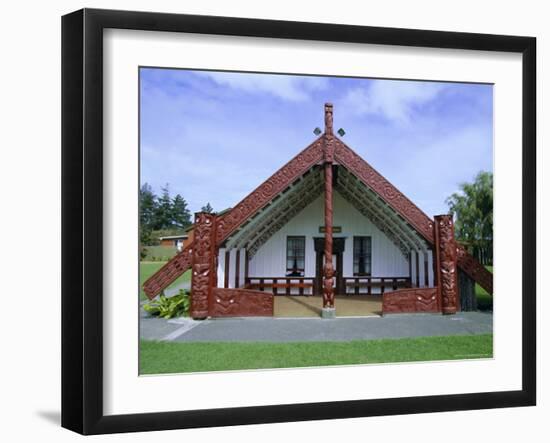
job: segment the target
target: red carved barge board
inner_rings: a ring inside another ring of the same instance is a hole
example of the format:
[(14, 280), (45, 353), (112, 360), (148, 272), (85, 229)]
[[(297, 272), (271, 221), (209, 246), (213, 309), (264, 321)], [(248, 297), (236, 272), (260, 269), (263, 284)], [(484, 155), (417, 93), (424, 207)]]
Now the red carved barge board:
[[(312, 167), (324, 161), (324, 147), (327, 143), (334, 151), (334, 162), (341, 164), (378, 195), (394, 210), (404, 218), (432, 247), (434, 246), (433, 221), (411, 201), (385, 178), (349, 147), (334, 135), (325, 133), (276, 172), (226, 214), (220, 217), (217, 222), (216, 243), (218, 247), (247, 220)], [(153, 298), (191, 266), (190, 256), (192, 245), (181, 252), (143, 284), (148, 298)], [(488, 292), (493, 293), (492, 274), (462, 247), (457, 246), (457, 265)]]

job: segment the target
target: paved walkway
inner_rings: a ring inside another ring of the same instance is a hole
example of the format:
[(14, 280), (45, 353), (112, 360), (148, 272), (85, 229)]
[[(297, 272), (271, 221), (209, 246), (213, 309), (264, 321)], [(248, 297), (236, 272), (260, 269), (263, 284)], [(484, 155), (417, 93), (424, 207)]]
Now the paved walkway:
[(289, 342), (312, 341), (340, 341), (429, 336), (483, 334), (492, 332), (492, 313), (472, 312), (466, 312), (447, 316), (436, 314), (398, 314), (381, 317), (336, 318), (331, 320), (316, 318), (230, 318), (195, 321), (187, 318), (168, 320), (147, 317), (143, 315), (140, 322), (140, 334), (142, 339), (190, 342)]

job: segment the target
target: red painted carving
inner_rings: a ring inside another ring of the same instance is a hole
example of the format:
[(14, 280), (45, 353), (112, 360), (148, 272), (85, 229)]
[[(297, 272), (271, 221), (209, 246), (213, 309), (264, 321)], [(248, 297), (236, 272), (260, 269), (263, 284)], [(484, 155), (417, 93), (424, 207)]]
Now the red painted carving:
[(334, 275), (333, 252), (333, 182), (332, 165), (334, 158), (333, 114), (333, 105), (329, 103), (325, 103), (325, 124), (324, 147), (324, 157), (325, 201), (324, 209), (325, 237), (324, 248), (325, 262), (323, 272), (323, 308), (334, 308)]
[(339, 139), (335, 138), (335, 161), (343, 165), (366, 185), (376, 193), (397, 212), (405, 218), (429, 243), (433, 243), (433, 221), (396, 188), (385, 178), (356, 153)]
[(446, 314), (451, 314), (456, 313), (459, 308), (458, 276), (457, 269), (457, 244), (454, 237), (454, 229), (453, 220), (451, 215), (440, 215), (435, 217), (435, 226), (434, 231), (436, 243), (435, 247), (438, 278), (438, 288), (440, 292), (440, 296), (442, 312)]
[(435, 313), (439, 311), (437, 292), (437, 288), (432, 287), (430, 288), (409, 288), (383, 293), (383, 299), (382, 310), (383, 314), (394, 313), (404, 313), (427, 312)]
[[(217, 242), (218, 246), (255, 213), (314, 165), (325, 161), (334, 161), (344, 166), (385, 201), (424, 237), (430, 245), (434, 245), (433, 221), (378, 172), (350, 148), (332, 134), (333, 128), (333, 105), (325, 104), (325, 133), (280, 169), (248, 196), (239, 203), (229, 212), (217, 220)], [(171, 260), (145, 283), (146, 293), (150, 299), (159, 293), (190, 267), (191, 248), (188, 247)], [(483, 267), (466, 251), (459, 246), (458, 251), (458, 266), (492, 295), (492, 274)]]
[(276, 196), (311, 168), (312, 166), (321, 162), (323, 158), (323, 137), (320, 137), (280, 169), (255, 190), (239, 203), (229, 212), (218, 220), (217, 227), (217, 243), (219, 244), (232, 234), (236, 229), (250, 217), (269, 202)]
[(332, 164), (326, 161), (325, 166), (325, 238), (324, 253), (325, 257), (323, 288), (323, 308), (334, 308), (334, 289), (333, 285), (334, 281), (333, 250), (333, 202), (332, 179)]
[(493, 294), (493, 274), (482, 265), (472, 255), (467, 252), (463, 246), (459, 245), (457, 247), (457, 260), (460, 268), (490, 294)]
[(143, 288), (145, 293), (149, 299), (152, 299), (173, 282), (182, 274), (186, 271), (191, 268), (193, 244), (190, 244), (168, 262), (144, 283)]
[(216, 239), (216, 216), (212, 214), (202, 212), (196, 214), (195, 218), (194, 239), (194, 249), (192, 255), (191, 303), (190, 313), (192, 318), (206, 318), (209, 313), (209, 299), (211, 291), (216, 281), (216, 267), (215, 267), (217, 251), (215, 239)]
[(333, 135), (333, 105), (330, 103), (325, 103), (325, 135), (329, 136), (329, 137)]
[[(335, 161), (344, 166), (365, 184), (375, 192), (410, 224), (427, 240), (430, 245), (434, 245), (434, 237), (433, 230), (434, 222), (386, 179), (355, 152), (335, 136)], [(458, 255), (458, 266), (468, 275), (482, 286), (488, 292), (492, 294), (492, 274), (463, 248), (459, 246)]]
[(273, 316), (274, 309), (273, 294), (266, 292), (254, 290), (238, 288), (234, 289), (224, 288), (213, 288), (212, 293), (212, 298), (210, 312), (210, 316), (215, 317), (248, 316)]

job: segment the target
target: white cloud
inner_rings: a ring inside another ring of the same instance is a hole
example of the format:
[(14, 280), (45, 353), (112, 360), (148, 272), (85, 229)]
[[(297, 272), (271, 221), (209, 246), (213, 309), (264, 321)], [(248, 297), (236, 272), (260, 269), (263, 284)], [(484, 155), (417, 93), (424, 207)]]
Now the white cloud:
[(268, 93), (274, 96), (285, 100), (294, 101), (304, 101), (309, 99), (311, 92), (328, 88), (328, 79), (319, 77), (288, 76), (268, 74), (263, 75), (242, 73), (210, 72), (196, 72), (197, 75), (209, 78), (219, 85), (228, 87), (249, 93)]
[(409, 124), (413, 115), (415, 108), (431, 101), (440, 93), (444, 86), (438, 83), (424, 82), (396, 81), (375, 80), (367, 87), (360, 87), (349, 90), (344, 100), (346, 106), (353, 110), (358, 114), (374, 114), (379, 116), (383, 116), (387, 119), (400, 124)]

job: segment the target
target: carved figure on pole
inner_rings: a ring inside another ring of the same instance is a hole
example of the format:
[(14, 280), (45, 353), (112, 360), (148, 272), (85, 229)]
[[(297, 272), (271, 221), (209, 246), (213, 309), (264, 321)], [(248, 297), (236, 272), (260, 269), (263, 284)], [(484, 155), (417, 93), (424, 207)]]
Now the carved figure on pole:
[(332, 104), (328, 103), (325, 106), (325, 124), (324, 147), (325, 202), (324, 223), (325, 221), (325, 249), (324, 254), (325, 258), (325, 262), (323, 270), (323, 317), (334, 317), (334, 277), (333, 250), (333, 183), (332, 166), (334, 154), (334, 147), (332, 131), (333, 120), (332, 119), (333, 109)]

